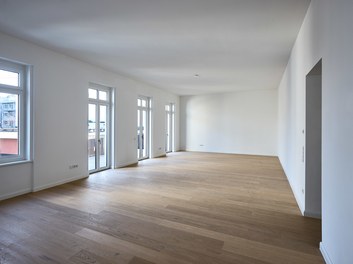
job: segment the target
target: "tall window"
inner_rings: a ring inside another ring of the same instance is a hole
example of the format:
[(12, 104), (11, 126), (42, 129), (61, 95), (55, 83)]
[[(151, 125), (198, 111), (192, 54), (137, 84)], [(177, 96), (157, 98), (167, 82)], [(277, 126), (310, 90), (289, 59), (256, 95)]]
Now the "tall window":
[(139, 96), (137, 100), (137, 152), (138, 160), (146, 159), (149, 158), (150, 146), (150, 121), (152, 102), (151, 98), (143, 96)]
[(175, 105), (174, 103), (170, 103), (165, 106), (166, 116), (166, 123), (165, 121), (166, 129), (166, 139), (165, 147), (166, 153), (172, 152), (174, 149), (174, 140), (175, 112)]
[(103, 86), (91, 83), (88, 92), (89, 103), (88, 104), (88, 168), (90, 173), (91, 173), (110, 168), (111, 153), (110, 148), (110, 126), (111, 102), (111, 89)]
[(26, 131), (27, 133), (28, 112), (25, 108), (28, 106), (26, 97), (28, 89), (27, 81), (27, 66), (3, 60), (0, 59), (0, 164), (24, 160), (28, 158), (27, 138)]

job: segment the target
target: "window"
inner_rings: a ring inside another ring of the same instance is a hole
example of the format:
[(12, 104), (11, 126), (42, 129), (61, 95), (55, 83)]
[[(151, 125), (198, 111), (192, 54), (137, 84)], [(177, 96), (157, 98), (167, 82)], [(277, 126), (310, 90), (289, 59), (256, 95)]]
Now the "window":
[(143, 96), (139, 96), (137, 100), (137, 152), (138, 160), (146, 159), (149, 158), (150, 154), (150, 132), (151, 122), (150, 124), (151, 118), (151, 102), (152, 102), (151, 98)]
[(175, 113), (175, 105), (174, 103), (170, 103), (165, 106), (166, 116), (166, 140), (165, 147), (166, 153), (172, 152), (174, 148), (174, 139)]
[(29, 105), (27, 95), (29, 94), (28, 79), (28, 68), (24, 65), (7, 61), (0, 59), (0, 164), (24, 160), (28, 159), (29, 150), (27, 146), (28, 140), (28, 128), (29, 114), (27, 110)]
[(111, 117), (110, 119), (111, 111), (112, 89), (101, 85), (90, 83), (90, 87), (88, 90), (88, 132), (88, 169), (90, 173), (99, 171), (110, 168), (111, 160), (111, 150), (110, 148), (111, 136), (110, 130), (111, 126)]

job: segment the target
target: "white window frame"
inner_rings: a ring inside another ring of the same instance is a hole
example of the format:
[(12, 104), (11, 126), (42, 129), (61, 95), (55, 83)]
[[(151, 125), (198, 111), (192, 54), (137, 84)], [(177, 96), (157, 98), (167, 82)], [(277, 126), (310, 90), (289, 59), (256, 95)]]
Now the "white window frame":
[(14, 155), (10, 157), (0, 157), (0, 166), (6, 165), (18, 162), (28, 161), (30, 158), (30, 143), (29, 127), (30, 111), (30, 89), (29, 85), (30, 81), (30, 67), (26, 65), (9, 61), (4, 59), (0, 58), (0, 70), (15, 72), (19, 74), (19, 85), (15, 86), (2, 84), (0, 82), (0, 92), (3, 93), (18, 95), (18, 155)]

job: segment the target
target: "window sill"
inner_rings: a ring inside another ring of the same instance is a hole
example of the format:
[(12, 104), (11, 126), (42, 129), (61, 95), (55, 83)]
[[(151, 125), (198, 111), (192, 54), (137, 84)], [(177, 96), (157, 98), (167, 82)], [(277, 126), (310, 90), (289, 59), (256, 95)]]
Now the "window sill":
[(20, 160), (16, 161), (3, 163), (0, 163), (0, 168), (3, 167), (9, 166), (13, 166), (27, 163), (31, 163), (34, 161), (30, 160)]

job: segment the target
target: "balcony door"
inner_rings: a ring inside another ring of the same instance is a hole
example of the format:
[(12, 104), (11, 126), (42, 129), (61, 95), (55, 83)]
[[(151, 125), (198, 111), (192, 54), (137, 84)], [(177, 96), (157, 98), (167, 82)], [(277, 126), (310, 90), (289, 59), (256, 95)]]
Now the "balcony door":
[(137, 154), (138, 160), (141, 160), (149, 158), (150, 136), (150, 115), (151, 99), (147, 97), (141, 96), (139, 96), (137, 100)]
[(88, 113), (88, 169), (90, 173), (99, 171), (110, 168), (110, 130), (111, 96), (111, 92), (110, 88), (96, 85), (91, 85), (88, 91), (89, 96)]
[(172, 152), (174, 148), (174, 132), (175, 112), (175, 105), (172, 103), (165, 105), (165, 116), (166, 120), (165, 123), (166, 127), (165, 134), (166, 136), (165, 141), (165, 149), (166, 153)]

